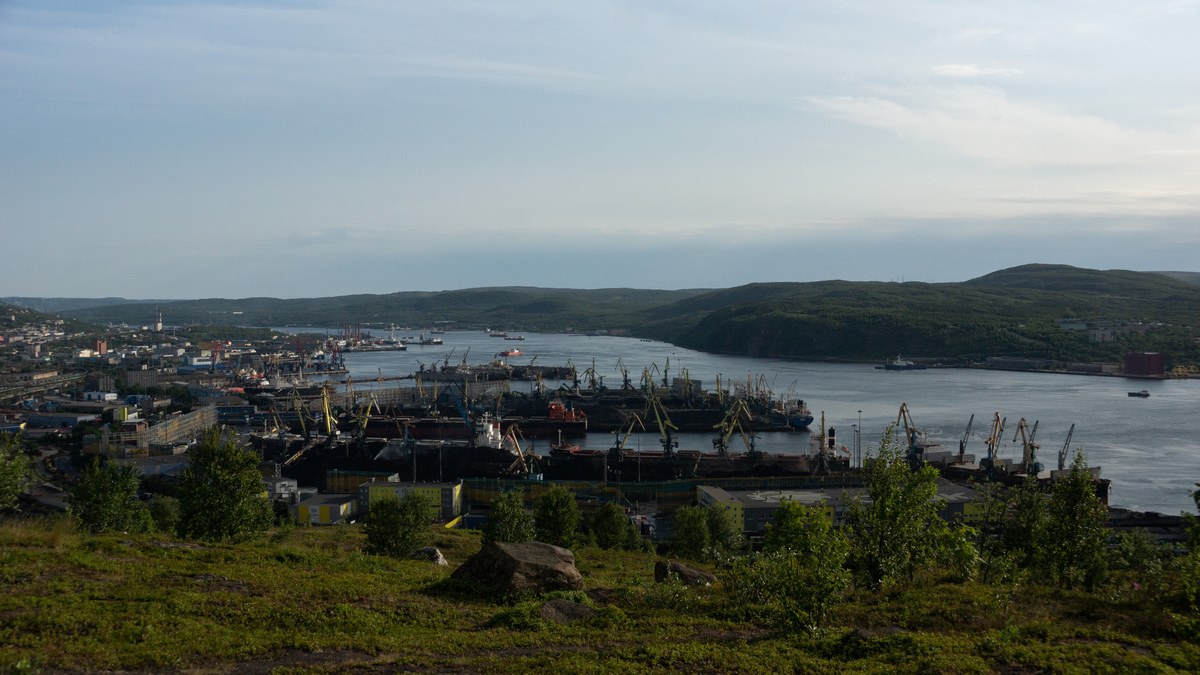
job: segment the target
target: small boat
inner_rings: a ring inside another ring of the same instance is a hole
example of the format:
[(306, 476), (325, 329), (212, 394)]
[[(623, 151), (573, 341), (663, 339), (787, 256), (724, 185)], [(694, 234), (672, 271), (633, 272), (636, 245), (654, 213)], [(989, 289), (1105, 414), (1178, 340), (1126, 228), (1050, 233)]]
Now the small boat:
[(900, 355), (898, 355), (895, 360), (886, 362), (884, 368), (887, 370), (924, 370), (928, 366), (912, 363), (914, 362), (902, 359)]
[(515, 336), (507, 336), (503, 339), (511, 341), (522, 341), (526, 338), (522, 335), (517, 335)]
[(502, 332), (489, 332), (489, 336), (493, 338), (507, 338), (509, 334)]
[(1135, 391), (1128, 392), (1128, 396), (1131, 397), (1147, 398), (1150, 397), (1150, 393), (1146, 390)]
[(524, 353), (518, 349), (509, 349), (509, 350), (500, 351), (499, 355), (503, 357), (509, 357), (520, 356)]

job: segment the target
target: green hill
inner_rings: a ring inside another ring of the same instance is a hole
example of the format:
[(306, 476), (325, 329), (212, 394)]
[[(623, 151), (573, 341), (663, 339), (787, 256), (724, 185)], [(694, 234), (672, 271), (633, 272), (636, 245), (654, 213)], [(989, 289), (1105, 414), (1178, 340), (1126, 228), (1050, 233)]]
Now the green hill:
[[(603, 329), (659, 339), (703, 351), (760, 356), (811, 359), (880, 360), (899, 354), (949, 362), (977, 360), (992, 356), (1015, 356), (1072, 361), (1114, 361), (1127, 351), (1160, 351), (1168, 355), (1168, 365), (1200, 365), (1200, 286), (1187, 281), (1186, 274), (1084, 269), (1064, 265), (1032, 264), (1001, 270), (961, 283), (914, 283), (827, 281), (803, 283), (756, 283), (729, 289), (645, 290), (621, 288), (587, 290), (502, 287), (293, 299), (262, 298), (185, 300), (159, 304), (167, 324), (270, 326), (303, 325), (335, 327), (349, 322), (377, 328), (392, 325), (427, 326), (446, 321), (457, 327), (547, 331)], [(145, 324), (153, 318), (146, 304), (123, 303), (63, 310), (62, 315), (98, 322)], [(1080, 326), (1114, 330), (1115, 342), (1092, 342)]]
[[(1094, 592), (1076, 591), (1005, 577), (994, 582), (960, 581), (941, 571), (879, 591), (852, 590), (832, 611), (822, 632), (810, 637), (777, 628), (772, 606), (742, 598), (721, 569), (721, 583), (708, 588), (654, 583), (655, 555), (580, 548), (576, 560), (588, 590), (506, 599), (487, 597), (466, 583), (449, 579), (450, 572), (480, 548), (478, 533), (438, 528), (433, 541), (449, 561), (449, 567), (366, 554), (360, 526), (281, 528), (259, 542), (239, 544), (185, 542), (164, 534), (79, 534), (70, 520), (14, 519), (0, 522), (0, 635), (0, 668), (12, 673), (159, 672), (259, 672), (720, 673), (1197, 672), (1200, 654), (1193, 639), (1173, 632), (1196, 614), (1180, 604), (1169, 582), (1178, 572), (1121, 575)], [(576, 600), (597, 609), (596, 616), (557, 626), (539, 617), (540, 604), (554, 597)]]
[[(585, 330), (629, 325), (632, 315), (641, 310), (665, 305), (704, 292), (699, 290), (668, 291), (628, 289), (608, 289), (586, 290), (505, 287), (468, 289), (434, 292), (402, 292), (383, 295), (366, 294), (320, 298), (289, 299), (263, 298), (183, 300), (160, 304), (164, 320), (167, 324), (237, 324), (257, 326), (299, 325), (334, 326), (350, 323), (384, 326), (391, 324), (419, 326), (443, 322), (464, 326), (494, 326), (555, 331), (570, 328)], [(151, 321), (151, 312), (145, 305), (126, 303), (64, 311), (65, 315), (100, 322), (143, 324)]]
[[(1152, 350), (1167, 352), (1174, 364), (1200, 364), (1196, 326), (1200, 325), (1200, 287), (1154, 273), (1086, 270), (1060, 265), (1028, 265), (989, 274), (966, 282), (940, 284), (830, 281), (809, 283), (752, 285), (691, 298), (644, 317), (643, 331), (655, 337), (700, 350), (761, 356), (813, 359), (881, 359), (900, 353), (949, 361), (972, 360), (1001, 355), (1074, 361), (1117, 360), (1125, 351)], [(1061, 329), (1059, 319), (1069, 319), (1098, 327), (1132, 328), (1115, 342), (1090, 343), (1087, 331)]]

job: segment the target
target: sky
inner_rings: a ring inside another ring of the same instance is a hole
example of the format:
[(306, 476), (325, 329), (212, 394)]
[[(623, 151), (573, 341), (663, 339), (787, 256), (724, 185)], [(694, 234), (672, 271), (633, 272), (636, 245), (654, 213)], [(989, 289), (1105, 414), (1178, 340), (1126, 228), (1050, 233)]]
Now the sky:
[(492, 286), (718, 288), (764, 281), (961, 281), (1025, 262), (1060, 263), (1100, 269), (1200, 270), (1200, 1), (883, 2), (575, 2), (547, 1), (77, 2), (0, 0), (0, 295), (139, 298), (302, 297)]

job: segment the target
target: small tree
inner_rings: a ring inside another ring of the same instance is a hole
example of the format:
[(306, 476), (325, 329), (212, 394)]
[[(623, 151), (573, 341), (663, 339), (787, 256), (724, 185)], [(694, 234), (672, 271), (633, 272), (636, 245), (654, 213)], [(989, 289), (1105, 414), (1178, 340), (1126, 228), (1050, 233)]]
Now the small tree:
[(269, 527), (272, 521), (270, 504), (262, 496), (265, 489), (258, 467), (259, 456), (239, 448), (233, 437), (214, 427), (205, 434), (203, 441), (191, 452), (191, 464), (184, 472), (179, 488), (180, 514), (178, 529), (180, 536), (206, 540), (245, 540), (259, 535)]
[(1026, 569), (1038, 569), (1046, 560), (1045, 541), (1047, 537), (1047, 496), (1039, 487), (1036, 477), (1030, 476), (1021, 485), (1007, 490), (1005, 508), (1002, 522), (999, 529), (999, 541), (1001, 549), (1012, 556), (1017, 565)]
[(790, 499), (784, 499), (772, 514), (772, 523), (767, 524), (763, 544), (764, 551), (775, 552), (786, 550), (794, 550), (799, 539), (803, 537), (808, 509), (800, 503)]
[[(1183, 517), (1186, 524), (1189, 535), (1189, 539), (1187, 543), (1188, 548), (1194, 553), (1200, 553), (1200, 519), (1192, 514), (1184, 513)], [(1200, 512), (1200, 489), (1189, 492), (1196, 504), (1197, 511)], [(1195, 487), (1200, 488), (1200, 482)]]
[(493, 501), (487, 518), (482, 529), (483, 543), (510, 542), (523, 542), (532, 540), (534, 533), (532, 519), (524, 507), (523, 494), (515, 490), (503, 494)]
[(7, 433), (0, 433), (0, 510), (8, 509), (17, 507), (19, 496), (28, 482), (29, 476), (29, 458), (23, 453), (15, 436)]
[(611, 549), (624, 547), (630, 525), (622, 508), (616, 502), (606, 502), (596, 513), (592, 522), (592, 532), (597, 546), (603, 549)]
[(850, 583), (850, 574), (845, 565), (851, 547), (843, 531), (834, 527), (821, 508), (804, 506), (789, 501), (790, 505), (784, 513), (790, 536), (777, 540), (770, 550), (735, 563), (733, 587), (743, 593), (743, 599), (773, 601), (778, 604), (780, 621), (784, 628), (806, 632), (815, 632), (828, 612), (838, 601)]
[(1107, 510), (1096, 494), (1094, 484), (1086, 463), (1086, 456), (1079, 452), (1075, 457), (1068, 473), (1055, 483), (1048, 502), (1047, 536), (1043, 539), (1048, 568), (1054, 579), (1069, 586), (1092, 585), (1097, 581), (1103, 568), (1106, 539), (1105, 525), (1107, 520)]
[(157, 529), (163, 532), (174, 532), (179, 519), (180, 508), (178, 499), (170, 496), (156, 495), (149, 504), (149, 512)]
[(425, 496), (409, 490), (402, 501), (390, 496), (373, 503), (363, 525), (363, 529), (367, 542), (367, 551), (372, 554), (402, 557), (427, 544), (430, 538), (429, 529), (431, 503)]
[(732, 511), (720, 505), (715, 504), (705, 508), (706, 525), (709, 533), (709, 549), (714, 557), (724, 556), (741, 549), (743, 541), (743, 524), (737, 521)]
[(672, 524), (670, 540), (672, 552), (678, 556), (698, 560), (702, 559), (710, 545), (710, 533), (708, 527), (707, 516), (703, 508), (694, 506), (680, 507), (675, 513)]
[(867, 473), (869, 501), (849, 499), (846, 515), (852, 546), (852, 560), (871, 586), (878, 588), (889, 584), (901, 575), (912, 578), (918, 568), (930, 566), (935, 561), (936, 533), (945, 526), (938, 513), (943, 503), (937, 497), (937, 470), (929, 465), (914, 469), (897, 446), (894, 436), (894, 427), (889, 427), (882, 437), (880, 447)]
[(93, 532), (119, 531), (134, 532), (145, 532), (153, 529), (153, 522), (147, 509), (137, 498), (140, 471), (132, 466), (103, 462), (98, 457), (84, 468), (80, 481), (72, 490), (70, 496), (71, 504), (78, 514), (82, 525)]
[(574, 495), (563, 487), (556, 485), (541, 496), (534, 517), (535, 540), (569, 549), (575, 545), (579, 521), (579, 514)]

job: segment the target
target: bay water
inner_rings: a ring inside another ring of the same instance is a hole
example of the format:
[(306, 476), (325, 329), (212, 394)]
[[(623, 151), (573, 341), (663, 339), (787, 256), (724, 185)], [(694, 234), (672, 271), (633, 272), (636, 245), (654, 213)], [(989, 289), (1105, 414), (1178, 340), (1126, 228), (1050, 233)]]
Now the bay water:
[[(498, 358), (499, 351), (516, 348), (524, 354), (503, 359), (511, 363), (562, 366), (570, 359), (581, 373), (591, 367), (608, 388), (621, 387), (618, 359), (626, 366), (636, 387), (649, 367), (660, 385), (669, 360), (668, 379), (686, 375), (704, 389), (715, 390), (716, 380), (766, 384), (776, 394), (805, 400), (815, 415), (814, 430), (822, 423), (837, 430), (838, 442), (852, 448), (858, 428), (864, 453), (875, 447), (887, 426), (896, 422), (901, 403), (907, 404), (915, 425), (942, 443), (944, 450), (957, 451), (971, 415), (976, 416), (966, 452), (982, 457), (995, 412), (1007, 420), (999, 457), (1021, 459), (1021, 443), (1012, 440), (1019, 418), (1038, 425), (1039, 461), (1053, 469), (1072, 423), (1075, 427), (1069, 450), (1086, 452), (1089, 465), (1102, 467), (1103, 475), (1112, 481), (1111, 506), (1173, 514), (1196, 511), (1188, 491), (1200, 482), (1200, 380), (1147, 380), (1131, 378), (948, 368), (913, 371), (886, 371), (869, 364), (836, 364), (709, 354), (658, 342), (622, 337), (527, 333), (523, 341), (502, 340), (479, 331), (448, 331), (437, 346), (410, 345), (405, 352), (346, 353), (345, 362), (357, 388), (412, 386), (412, 381), (371, 382), (374, 378), (407, 375), (444, 360), (482, 364)], [(762, 433), (755, 447), (770, 452), (805, 452), (809, 446), (809, 433)], [(711, 450), (711, 434), (682, 434), (680, 448)], [(580, 441), (581, 447), (604, 448), (613, 445), (612, 433), (593, 433)], [(657, 433), (635, 434), (626, 447), (656, 449)], [(513, 382), (513, 391), (532, 391), (533, 383)], [(1127, 392), (1148, 389), (1150, 398), (1133, 398)], [(744, 447), (736, 437), (729, 445), (734, 452)], [(290, 332), (315, 332), (319, 329), (284, 328)], [(562, 383), (546, 382), (552, 389)]]

